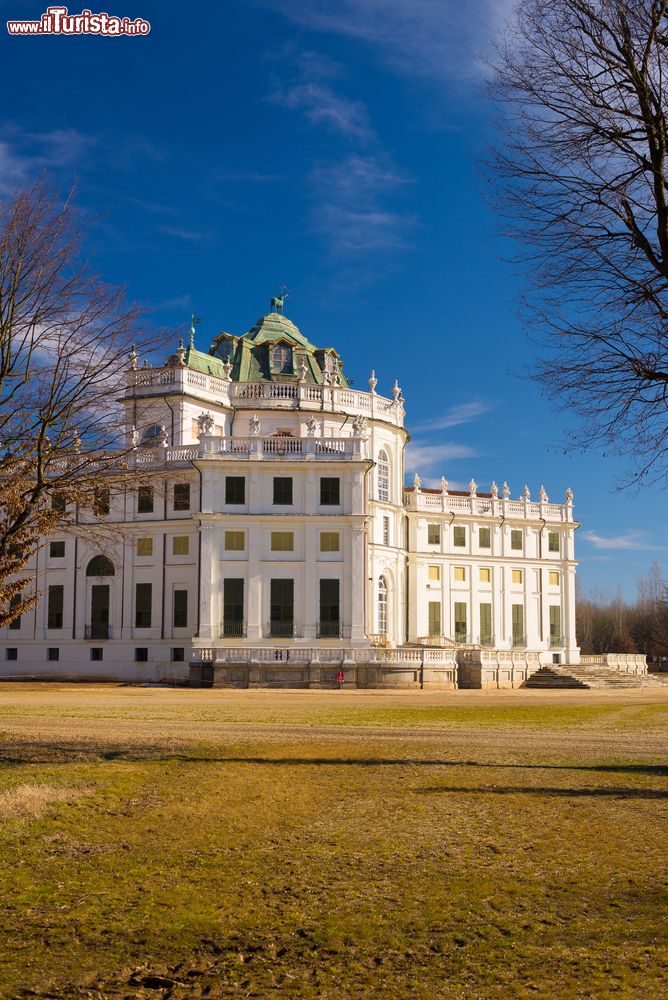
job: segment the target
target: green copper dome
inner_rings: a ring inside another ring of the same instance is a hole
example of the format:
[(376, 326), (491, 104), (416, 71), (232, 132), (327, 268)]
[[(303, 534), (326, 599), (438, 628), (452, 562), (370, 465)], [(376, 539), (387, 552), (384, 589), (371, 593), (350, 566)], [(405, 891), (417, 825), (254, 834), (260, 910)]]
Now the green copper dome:
[[(206, 371), (201, 358), (216, 366), (215, 374), (229, 360), (232, 364), (230, 376), (233, 381), (246, 382), (260, 382), (267, 381), (291, 383), (299, 381), (311, 384), (330, 383), (346, 387), (348, 384), (342, 370), (342, 363), (336, 351), (332, 348), (320, 349), (306, 339), (296, 325), (279, 311), (273, 311), (261, 316), (244, 335), (238, 336), (223, 332), (215, 338), (208, 356), (192, 350), (188, 352), (187, 365)], [(190, 358), (193, 353), (192, 365)]]

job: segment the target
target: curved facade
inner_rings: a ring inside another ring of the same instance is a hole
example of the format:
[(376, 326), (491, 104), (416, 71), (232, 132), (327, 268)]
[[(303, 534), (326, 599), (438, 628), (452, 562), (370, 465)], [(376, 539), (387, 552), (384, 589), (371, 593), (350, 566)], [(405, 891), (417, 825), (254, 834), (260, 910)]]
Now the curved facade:
[(510, 500), (509, 490), (450, 492), (444, 479), (440, 491), (404, 486), (405, 412), (403, 396), (396, 380), (389, 396), (379, 395), (373, 371), (367, 392), (350, 388), (338, 352), (312, 344), (281, 312), (263, 315), (245, 335), (219, 334), (207, 354), (181, 344), (161, 368), (141, 367), (132, 356), (125, 398), (128, 437), (138, 478), (137, 490), (109, 497), (108, 509), (97, 513), (101, 530), (53, 536), (39, 552), (34, 569), (42, 599), (34, 612), (1, 633), (6, 673), (210, 681), (221, 685), (356, 686), (509, 686), (521, 683), (542, 662), (576, 662), (572, 494), (561, 504), (550, 503), (541, 487), (540, 500)]

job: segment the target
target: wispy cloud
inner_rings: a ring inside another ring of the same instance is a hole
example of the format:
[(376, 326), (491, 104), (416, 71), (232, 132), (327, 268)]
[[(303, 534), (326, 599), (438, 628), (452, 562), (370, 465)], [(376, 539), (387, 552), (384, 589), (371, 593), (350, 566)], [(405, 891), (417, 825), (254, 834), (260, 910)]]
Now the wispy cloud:
[(303, 111), (308, 122), (313, 125), (323, 125), (333, 131), (364, 140), (368, 139), (373, 135), (365, 105), (360, 101), (347, 98), (337, 94), (329, 84), (310, 81), (298, 83), (290, 86), (277, 89), (270, 96), (270, 100), (287, 108)]
[(42, 170), (57, 170), (76, 167), (84, 156), (97, 141), (94, 137), (85, 135), (73, 129), (48, 131), (39, 133), (24, 131), (15, 126), (6, 125), (0, 137), (0, 196), (10, 196), (17, 190), (32, 182)]
[(137, 197), (131, 196), (127, 198), (128, 202), (145, 211), (153, 214), (162, 215), (169, 215), (173, 216), (179, 214), (178, 210), (174, 206), (157, 203)]
[(196, 243), (202, 243), (207, 242), (214, 238), (212, 233), (202, 230), (193, 230), (185, 229), (174, 226), (160, 226), (159, 231), (169, 236), (189, 242)]
[(301, 26), (314, 31), (337, 34), (368, 44), (382, 62), (403, 75), (428, 77), (441, 82), (468, 82), (484, 77), (486, 70), (485, 59), (494, 37), (503, 26), (515, 5), (516, 0), (481, 0), (474, 8), (457, 0), (337, 0), (336, 4), (328, 0), (257, 0)]
[(191, 296), (188, 292), (184, 294), (168, 298), (155, 302), (145, 304), (144, 309), (149, 312), (153, 312), (177, 310), (190, 310), (192, 302)]
[(426, 442), (411, 441), (407, 446), (405, 464), (406, 472), (412, 476), (416, 471), (421, 474), (441, 474), (445, 463), (456, 460), (470, 458), (475, 456), (475, 451), (469, 446), (448, 442), (436, 444), (430, 444)]
[(401, 249), (406, 245), (407, 232), (415, 225), (415, 219), (407, 214), (393, 210), (385, 204), (384, 199), (410, 181), (407, 176), (377, 156), (352, 155), (335, 164), (315, 168), (311, 175), (311, 186), (315, 201), (311, 217), (312, 226), (324, 239), (331, 253), (335, 255), (356, 255), (371, 252), (378, 253)]
[(418, 423), (415, 427), (416, 432), (425, 432), (442, 430), (467, 423), (489, 412), (494, 408), (494, 404), (477, 401), (473, 401), (454, 406), (441, 416), (436, 418)]
[(276, 78), (272, 92), (268, 95), (267, 100), (286, 108), (302, 112), (308, 123), (313, 126), (322, 126), (332, 132), (363, 142), (371, 140), (374, 136), (366, 106), (360, 99), (345, 96), (333, 87), (331, 80), (343, 76), (342, 67), (320, 53), (309, 51), (295, 51), (291, 45), (280, 56), (288, 55), (287, 59), (281, 57), (281, 67), (288, 65), (292, 70), (292, 79)]
[(667, 551), (668, 547), (657, 545), (649, 541), (646, 536), (646, 532), (638, 531), (628, 532), (622, 535), (608, 537), (602, 536), (590, 530), (582, 533), (581, 537), (598, 549), (607, 550)]

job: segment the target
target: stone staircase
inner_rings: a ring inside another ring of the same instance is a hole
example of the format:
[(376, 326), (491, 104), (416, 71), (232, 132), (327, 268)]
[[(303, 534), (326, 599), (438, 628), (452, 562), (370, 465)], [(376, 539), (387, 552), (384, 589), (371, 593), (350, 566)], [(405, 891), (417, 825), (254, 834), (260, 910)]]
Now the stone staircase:
[(563, 689), (630, 688), (668, 686), (668, 674), (631, 674), (608, 667), (596, 665), (555, 665), (543, 666), (525, 681), (522, 687), (533, 689)]

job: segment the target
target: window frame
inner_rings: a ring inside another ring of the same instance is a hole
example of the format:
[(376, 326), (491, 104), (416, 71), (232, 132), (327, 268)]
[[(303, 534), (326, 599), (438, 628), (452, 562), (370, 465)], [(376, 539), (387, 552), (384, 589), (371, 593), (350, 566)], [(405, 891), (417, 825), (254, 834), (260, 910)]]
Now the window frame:
[[(333, 552), (337, 553), (341, 551), (340, 540), (340, 531), (331, 531), (321, 531), (319, 534), (319, 551), (322, 553)], [(336, 543), (335, 545), (324, 545), (325, 539), (334, 539)]]
[[(287, 530), (273, 531), (270, 532), (270, 551), (275, 552), (295, 552), (295, 532)], [(279, 539), (285, 541), (289, 540), (291, 543), (290, 545), (279, 544)]]
[[(224, 551), (245, 551), (246, 548), (245, 543), (245, 531), (241, 529), (224, 529)], [(229, 544), (233, 538), (237, 541), (240, 536), (242, 545)]]
[(191, 510), (191, 484), (188, 482), (174, 483), (173, 488), (172, 504), (174, 512), (185, 512)]
[[(225, 475), (225, 505), (245, 505), (246, 501), (246, 476), (237, 476)], [(230, 496), (236, 493), (241, 493), (241, 499), (231, 499)]]
[[(272, 494), (274, 506), (294, 506), (294, 484), (292, 476), (273, 476), (273, 490)], [(282, 491), (285, 491), (285, 495), (289, 495), (289, 500), (277, 498), (281, 496)], [(287, 485), (289, 483), (289, 490)]]
[[(341, 506), (341, 481), (339, 476), (320, 476), (320, 506)], [(326, 495), (330, 489), (335, 499), (329, 498)]]
[(149, 485), (141, 485), (137, 487), (137, 514), (143, 514), (154, 513), (155, 500), (153, 487)]

